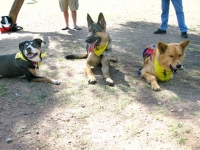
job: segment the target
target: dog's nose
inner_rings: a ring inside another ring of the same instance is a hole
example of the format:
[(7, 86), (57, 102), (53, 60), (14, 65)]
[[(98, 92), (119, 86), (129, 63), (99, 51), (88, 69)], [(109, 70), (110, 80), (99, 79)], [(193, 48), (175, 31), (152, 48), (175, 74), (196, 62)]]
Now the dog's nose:
[(31, 48), (29, 47), (28, 46), (26, 50), (29, 52), (31, 51)]
[(88, 43), (92, 43), (92, 42), (91, 38), (86, 38), (85, 42)]
[(181, 68), (181, 64), (179, 64), (175, 66), (179, 69)]

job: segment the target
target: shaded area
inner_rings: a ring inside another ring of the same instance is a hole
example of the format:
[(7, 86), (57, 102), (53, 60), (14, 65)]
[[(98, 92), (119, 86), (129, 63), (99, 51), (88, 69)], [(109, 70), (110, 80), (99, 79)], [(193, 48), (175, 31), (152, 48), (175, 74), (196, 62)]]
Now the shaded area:
[[(17, 52), (18, 45), (22, 41), (32, 39), (34, 34), (40, 36), (47, 44), (43, 45), (44, 51), (47, 51), (47, 56), (44, 60), (44, 70), (41, 74), (46, 74), (55, 78), (62, 78), (61, 86), (57, 86), (44, 83), (30, 83), (25, 80), (13, 79), (1, 79), (0, 90), (1, 99), (0, 104), (0, 122), (1, 136), (0, 145), (3, 149), (8, 147), (17, 149), (24, 148), (51, 148), (51, 141), (43, 141), (39, 139), (46, 135), (46, 129), (48, 129), (48, 136), (52, 136), (52, 139), (60, 139), (62, 127), (65, 129), (69, 127), (73, 129), (64, 134), (67, 138), (73, 135), (65, 147), (70, 147), (70, 142), (75, 143), (77, 147), (83, 147), (87, 144), (87, 140), (81, 140), (81, 143), (76, 142), (76, 138), (80, 140), (79, 136), (84, 135), (84, 132), (79, 133), (83, 126), (87, 126), (87, 121), (91, 119), (93, 115), (100, 114), (110, 108), (118, 118), (122, 120), (127, 113), (125, 111), (131, 106), (133, 107), (135, 103), (141, 103), (148, 111), (154, 111), (156, 107), (163, 107), (167, 112), (166, 114), (173, 118), (178, 119), (186, 114), (189, 114), (195, 110), (199, 111), (198, 94), (199, 89), (200, 73), (198, 69), (199, 65), (199, 47), (198, 35), (190, 35), (191, 43), (186, 52), (186, 57), (184, 63), (185, 69), (178, 72), (171, 81), (164, 83), (159, 83), (163, 90), (160, 92), (154, 92), (146, 82), (138, 76), (137, 71), (142, 66), (142, 51), (147, 45), (161, 41), (168, 43), (173, 42), (179, 42), (183, 40), (177, 28), (172, 26), (169, 27), (169, 31), (167, 35), (153, 35), (152, 29), (157, 29), (158, 24), (146, 22), (126, 22), (119, 28), (108, 28), (113, 40), (113, 55), (117, 57), (119, 61), (111, 64), (110, 72), (115, 83), (115, 87), (110, 87), (106, 86), (99, 67), (94, 70), (98, 81), (96, 85), (88, 85), (86, 77), (81, 68), (86, 60), (65, 60), (65, 55), (73, 53), (85, 52), (85, 44), (84, 39), (88, 29), (84, 28), (82, 32), (69, 31), (70, 34), (62, 34), (55, 32), (48, 32), (50, 33), (20, 31), (19, 33), (24, 36), (18, 38), (12, 39), (13, 46), (3, 45), (2, 43), (8, 43), (12, 41), (8, 39), (1, 39), (1, 53)], [(12, 136), (15, 142), (5, 146), (5, 140), (8, 136)], [(58, 112), (52, 116), (50, 115), (54, 109)], [(58, 109), (65, 109), (64, 114)], [(84, 131), (89, 134), (91, 130)], [(184, 111), (178, 111), (181, 107)], [(37, 140), (39, 146), (35, 146)], [(27, 142), (26, 139), (33, 139)], [(160, 101), (162, 105), (158, 105)], [(190, 119), (190, 116), (185, 116)], [(86, 108), (88, 112), (83, 109)]]

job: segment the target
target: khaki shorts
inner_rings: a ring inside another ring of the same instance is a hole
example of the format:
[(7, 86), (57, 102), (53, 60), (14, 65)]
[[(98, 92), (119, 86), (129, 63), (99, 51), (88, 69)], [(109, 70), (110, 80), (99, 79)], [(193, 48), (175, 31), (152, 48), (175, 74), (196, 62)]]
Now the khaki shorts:
[(69, 7), (71, 11), (79, 10), (78, 9), (79, 5), (78, 0), (59, 0), (60, 8), (62, 12), (68, 10), (68, 6)]

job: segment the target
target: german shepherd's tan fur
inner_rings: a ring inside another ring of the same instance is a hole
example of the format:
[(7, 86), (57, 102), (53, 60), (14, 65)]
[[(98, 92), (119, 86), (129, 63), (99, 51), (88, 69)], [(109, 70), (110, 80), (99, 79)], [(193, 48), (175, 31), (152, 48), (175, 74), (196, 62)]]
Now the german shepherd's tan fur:
[[(80, 55), (69, 55), (65, 57), (68, 59), (78, 59), (87, 58), (84, 69), (87, 74), (88, 78), (88, 82), (91, 84), (95, 84), (96, 83), (96, 79), (91, 67), (95, 67), (100, 65), (101, 63), (102, 67), (101, 70), (103, 71), (102, 72), (107, 84), (111, 86), (115, 85), (114, 84), (113, 80), (111, 78), (109, 73), (109, 69), (110, 61), (116, 61), (116, 58), (112, 57), (111, 54), (112, 50), (111, 39), (109, 34), (106, 30), (106, 22), (104, 17), (102, 13), (100, 13), (98, 19), (97, 23), (94, 23), (94, 22), (88, 13), (87, 16), (88, 28), (89, 32), (87, 36), (85, 41), (87, 44), (87, 49), (86, 47), (87, 53), (88, 54)], [(101, 56), (97, 56), (93, 51), (95, 47), (100, 46), (104, 47), (103, 46), (107, 44), (105, 43), (108, 43), (103, 54)]]
[(162, 42), (159, 42), (156, 49), (154, 50), (154, 54), (152, 58), (148, 57), (144, 57), (144, 66), (141, 71), (141, 76), (145, 78), (147, 82), (151, 84), (151, 88), (154, 90), (160, 90), (160, 87), (157, 82), (159, 79), (155, 72), (154, 63), (155, 59), (157, 59), (159, 64), (165, 69), (165, 70), (170, 71), (173, 73), (176, 73), (177, 69), (179, 69), (181, 68), (181, 64), (184, 58), (185, 53), (184, 52), (190, 41), (188, 40), (186, 40), (186, 41), (178, 43), (174, 43), (166, 44)]

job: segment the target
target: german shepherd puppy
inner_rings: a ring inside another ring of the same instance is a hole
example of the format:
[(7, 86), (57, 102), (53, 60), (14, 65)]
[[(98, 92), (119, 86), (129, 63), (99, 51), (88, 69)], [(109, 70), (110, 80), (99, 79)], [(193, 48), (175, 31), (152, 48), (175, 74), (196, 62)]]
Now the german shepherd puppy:
[(156, 91), (159, 90), (160, 90), (160, 86), (158, 85), (157, 81), (167, 81), (172, 78), (174, 72), (175, 74), (179, 68), (180, 69), (182, 66), (181, 64), (184, 58), (185, 53), (184, 52), (190, 41), (188, 40), (186, 40), (186, 41), (178, 43), (174, 43), (166, 44), (162, 42), (159, 42), (157, 48), (156, 47), (152, 48), (146, 48), (144, 52), (143, 51), (144, 62), (144, 66), (139, 74), (146, 79), (147, 82), (151, 84), (151, 88)]
[(106, 30), (106, 22), (102, 12), (100, 13), (98, 17), (98, 20), (96, 24), (92, 19), (89, 14), (87, 14), (87, 18), (88, 26), (89, 33), (86, 38), (85, 41), (87, 44), (86, 49), (87, 53), (83, 55), (68, 55), (64, 58), (69, 59), (78, 59), (87, 58), (86, 63), (84, 69), (88, 76), (88, 80), (89, 84), (94, 84), (96, 83), (96, 79), (93, 72), (92, 73), (91, 67), (95, 67), (100, 65), (101, 63), (102, 67), (101, 70), (103, 71), (102, 72), (107, 84), (111, 86), (115, 85), (114, 84), (113, 80), (111, 78), (109, 73), (109, 69), (110, 61), (116, 62), (116, 58), (112, 57), (111, 54), (112, 50), (111, 49), (111, 38), (109, 34)]

